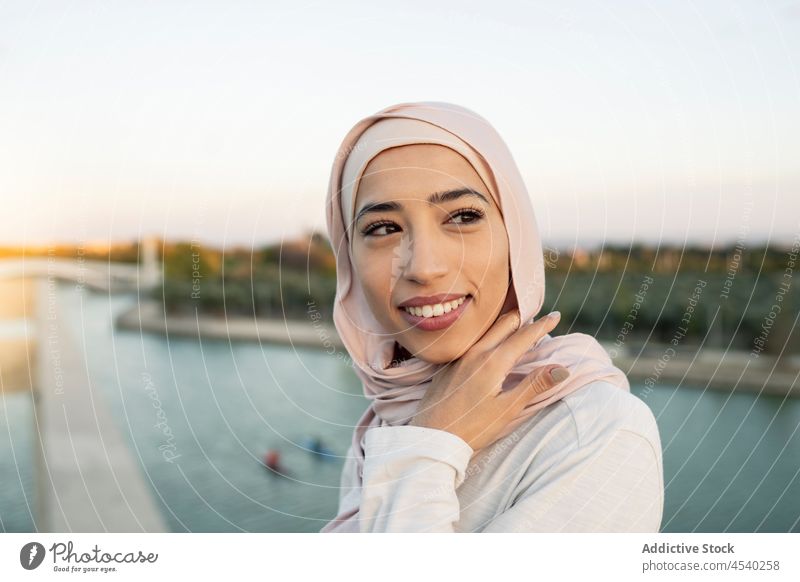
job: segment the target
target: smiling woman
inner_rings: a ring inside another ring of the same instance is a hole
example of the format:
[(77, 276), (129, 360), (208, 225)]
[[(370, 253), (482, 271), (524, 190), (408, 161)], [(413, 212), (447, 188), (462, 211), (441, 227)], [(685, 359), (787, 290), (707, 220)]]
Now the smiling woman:
[(536, 318), (544, 299), (544, 260), (534, 212), (519, 171), (502, 139), (486, 120), (465, 108), (445, 102), (397, 104), (361, 121), (348, 133), (335, 159), (327, 199), (327, 224), (336, 257), (337, 279), (334, 322), (371, 403), (355, 428), (342, 475), (339, 514), (321, 531), (658, 531), (663, 509), (663, 471), (658, 428), (650, 409), (630, 392), (628, 381), (593, 337), (578, 333), (549, 336), (559, 320), (558, 312)]
[(434, 144), (415, 144), (384, 150), (369, 162), (359, 183), (356, 200), (362, 207), (358, 213), (352, 244), (354, 268), (370, 308), (378, 321), (407, 351), (432, 363), (447, 363), (460, 357), (495, 321), (508, 295), (509, 285), (508, 243), (501, 213), (476, 171), (464, 157), (450, 148)]

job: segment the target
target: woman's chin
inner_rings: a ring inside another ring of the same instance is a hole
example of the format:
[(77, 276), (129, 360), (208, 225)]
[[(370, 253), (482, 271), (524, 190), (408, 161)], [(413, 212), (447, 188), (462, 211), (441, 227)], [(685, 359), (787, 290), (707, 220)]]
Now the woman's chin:
[(459, 358), (467, 349), (459, 349), (461, 346), (448, 346), (445, 348), (439, 348), (433, 349), (429, 347), (420, 351), (416, 352), (416, 357), (431, 364), (447, 364)]

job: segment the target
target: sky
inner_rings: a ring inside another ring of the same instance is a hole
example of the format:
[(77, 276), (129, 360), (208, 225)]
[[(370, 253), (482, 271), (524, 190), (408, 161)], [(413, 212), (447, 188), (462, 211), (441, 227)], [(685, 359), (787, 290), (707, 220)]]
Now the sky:
[(800, 235), (800, 1), (466, 2), (216, 2), (0, 1), (0, 244), (33, 244), (134, 239), (151, 235), (228, 246), (268, 244), (314, 229), (325, 232), (324, 201), (333, 157), (344, 135), (360, 119), (394, 103), (429, 100), (454, 102), (472, 109), (493, 123), (509, 146), (528, 186), (544, 243), (554, 246), (630, 243), (721, 245), (738, 241), (788, 243)]

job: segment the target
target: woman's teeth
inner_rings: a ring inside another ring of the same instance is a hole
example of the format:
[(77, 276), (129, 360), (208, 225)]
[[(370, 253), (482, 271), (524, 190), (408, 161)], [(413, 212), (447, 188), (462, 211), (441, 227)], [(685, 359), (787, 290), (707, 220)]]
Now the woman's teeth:
[(440, 316), (458, 308), (465, 300), (467, 296), (448, 302), (423, 306), (421, 307), (402, 307), (410, 314), (427, 318)]

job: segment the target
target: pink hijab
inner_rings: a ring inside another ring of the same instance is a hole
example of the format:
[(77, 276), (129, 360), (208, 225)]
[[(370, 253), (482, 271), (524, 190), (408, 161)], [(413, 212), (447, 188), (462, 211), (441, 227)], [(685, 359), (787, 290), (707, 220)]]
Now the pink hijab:
[[(354, 364), (355, 372), (363, 383), (365, 395), (371, 402), (353, 432), (352, 449), (357, 466), (357, 485), (362, 483), (365, 432), (372, 427), (406, 425), (416, 413), (417, 406), (439, 365), (413, 357), (394, 367), (389, 367), (394, 356), (395, 340), (380, 326), (369, 308), (358, 280), (353, 277), (350, 246), (355, 197), (359, 180), (369, 161), (385, 149), (409, 144), (434, 143), (450, 147), (466, 158), (479, 174), (502, 214), (508, 236), (510, 268), (515, 301), (506, 304), (519, 311), (521, 321), (531, 321), (542, 307), (545, 291), (543, 250), (531, 201), (513, 157), (499, 134), (483, 117), (464, 107), (444, 102), (419, 102), (394, 105), (362, 120), (351, 129), (340, 146), (333, 165), (326, 202), (327, 228), (336, 258), (337, 286), (333, 315), (335, 326)], [(554, 363), (567, 367), (571, 374), (565, 381), (538, 396), (508, 425), (498, 439), (507, 436), (539, 410), (593, 381), (605, 380), (629, 392), (630, 386), (624, 373), (613, 365), (608, 354), (593, 337), (579, 332), (556, 337), (547, 335), (522, 357), (502, 385), (505, 390), (513, 387), (535, 368)], [(323, 528), (322, 532), (358, 531), (358, 507), (344, 507), (338, 516)]]

